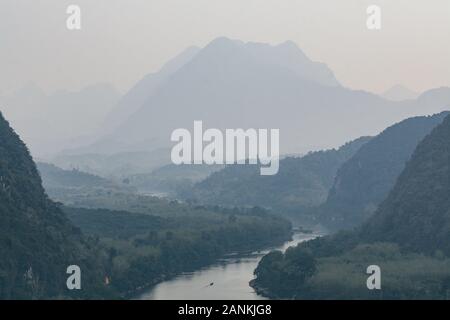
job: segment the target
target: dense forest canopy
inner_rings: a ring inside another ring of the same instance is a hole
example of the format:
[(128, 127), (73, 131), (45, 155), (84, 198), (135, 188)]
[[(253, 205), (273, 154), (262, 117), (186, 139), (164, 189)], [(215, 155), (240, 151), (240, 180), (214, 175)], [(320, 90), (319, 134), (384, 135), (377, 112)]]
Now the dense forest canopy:
[(256, 208), (242, 210), (236, 209), (225, 209), (198, 207), (187, 208), (182, 215), (156, 216), (151, 215), (99, 209), (64, 208), (69, 218), (87, 234), (98, 237), (101, 244), (109, 254), (109, 271), (110, 287), (125, 297), (135, 294), (137, 290), (152, 285), (169, 278), (181, 272), (191, 271), (211, 263), (227, 253), (242, 251), (250, 251), (276, 244), (280, 244), (291, 237), (291, 226), (288, 221), (269, 214), (262, 209)]

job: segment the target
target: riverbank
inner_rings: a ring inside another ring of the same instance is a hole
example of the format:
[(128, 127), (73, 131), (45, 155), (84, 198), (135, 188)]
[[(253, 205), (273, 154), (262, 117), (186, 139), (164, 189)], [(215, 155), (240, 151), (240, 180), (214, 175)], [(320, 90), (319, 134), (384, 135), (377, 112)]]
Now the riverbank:
[(273, 294), (266, 288), (261, 287), (257, 285), (256, 279), (253, 279), (249, 281), (249, 285), (252, 289), (253, 288), (257, 295), (259, 295), (268, 299), (273, 300), (280, 299), (275, 295)]
[(199, 265), (194, 268), (189, 268), (178, 272), (174, 272), (170, 274), (161, 275), (161, 277), (154, 280), (153, 282), (145, 284), (134, 289), (126, 293), (124, 296), (125, 299), (137, 299), (146, 292), (152, 290), (153, 288), (161, 283), (175, 279), (181, 275), (192, 274), (197, 271), (217, 265), (221, 261), (228, 259), (239, 259), (243, 257), (247, 256), (255, 252), (260, 252), (268, 247), (275, 247), (280, 246), (289, 241), (292, 240), (293, 235), (292, 231), (283, 237), (276, 239), (271, 240), (265, 243), (261, 243), (260, 245), (251, 247), (245, 247), (241, 249), (237, 250), (230, 251), (215, 257), (213, 261), (208, 262), (202, 265)]
[(261, 258), (269, 252), (273, 250), (285, 251), (288, 247), (297, 245), (298, 243), (309, 240), (317, 236), (317, 234), (313, 234), (295, 233), (291, 240), (275, 245), (269, 245), (256, 251), (231, 255), (227, 255), (223, 256), (212, 264), (192, 272), (185, 272), (152, 287), (135, 298), (150, 300), (166, 300), (179, 299), (186, 300), (219, 299), (228, 300), (232, 299), (237, 300), (256, 300), (265, 299), (263, 293), (259, 294), (253, 288), (249, 286), (249, 282), (254, 278), (253, 273)]
[(98, 255), (105, 268), (105, 281), (108, 288), (120, 298), (129, 298), (146, 289), (182, 273), (198, 270), (213, 263), (227, 254), (256, 250), (282, 243), (292, 237), (292, 224), (287, 220), (258, 208), (232, 209), (215, 207), (190, 206), (156, 199), (159, 205), (148, 209), (149, 213), (158, 212), (165, 212), (159, 215), (103, 209), (64, 208), (70, 220), (85, 233), (97, 240), (101, 250)]

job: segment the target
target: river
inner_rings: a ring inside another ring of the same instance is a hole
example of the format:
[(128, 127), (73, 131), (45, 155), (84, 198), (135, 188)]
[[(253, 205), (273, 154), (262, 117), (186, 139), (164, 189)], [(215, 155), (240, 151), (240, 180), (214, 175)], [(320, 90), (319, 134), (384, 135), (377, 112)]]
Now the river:
[(254, 290), (249, 285), (249, 281), (254, 278), (253, 272), (261, 258), (271, 250), (279, 250), (284, 251), (289, 247), (304, 241), (310, 240), (320, 235), (316, 233), (309, 234), (303, 233), (296, 233), (291, 240), (278, 247), (266, 248), (265, 250), (252, 252), (247, 254), (232, 254), (226, 256), (215, 263), (204, 268), (190, 273), (183, 273), (169, 280), (160, 283), (143, 293), (137, 298), (143, 300), (235, 300), (260, 300), (265, 298), (256, 294)]

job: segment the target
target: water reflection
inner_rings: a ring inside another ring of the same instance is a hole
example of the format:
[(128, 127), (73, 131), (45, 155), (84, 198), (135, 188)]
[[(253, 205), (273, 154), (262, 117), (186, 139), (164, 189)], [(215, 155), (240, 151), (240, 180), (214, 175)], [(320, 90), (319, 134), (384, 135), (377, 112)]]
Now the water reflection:
[(224, 300), (235, 299), (261, 300), (266, 298), (257, 295), (248, 283), (254, 278), (253, 272), (262, 256), (274, 249), (285, 251), (289, 246), (293, 246), (301, 242), (309, 240), (319, 236), (319, 234), (312, 234), (298, 233), (294, 235), (292, 240), (285, 243), (281, 246), (246, 254), (231, 254), (219, 260), (214, 264), (200, 270), (188, 273), (184, 273), (170, 280), (161, 283), (139, 296), (138, 299), (150, 300), (154, 299), (159, 300), (171, 300), (175, 299), (184, 300), (209, 300), (220, 299)]

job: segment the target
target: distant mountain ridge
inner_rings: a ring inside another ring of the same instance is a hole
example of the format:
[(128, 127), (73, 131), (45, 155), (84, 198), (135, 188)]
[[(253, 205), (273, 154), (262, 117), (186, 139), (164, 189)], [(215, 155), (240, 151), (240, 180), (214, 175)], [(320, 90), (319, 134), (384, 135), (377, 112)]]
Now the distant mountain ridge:
[(104, 123), (112, 130), (124, 120), (137, 110), (146, 100), (151, 94), (157, 90), (159, 86), (163, 85), (165, 81), (167, 81), (170, 76), (193, 58), (201, 49), (195, 46), (191, 46), (186, 49), (169, 61), (157, 72), (148, 74), (134, 85), (120, 100), (107, 116)]
[(399, 101), (411, 99), (416, 99), (419, 95), (419, 94), (401, 85), (396, 85), (385, 91), (382, 95), (383, 97), (389, 100), (395, 101)]
[(106, 116), (96, 133), (97, 139), (92, 143), (87, 145), (74, 148), (67, 147), (64, 153), (69, 154), (74, 152), (78, 154), (83, 153), (96, 153), (113, 154), (119, 151), (123, 152), (136, 151), (149, 151), (155, 149), (152, 146), (152, 139), (143, 139), (143, 141), (139, 141), (140, 147), (138, 148), (134, 147), (133, 143), (116, 136), (111, 136), (111, 133), (142, 106), (146, 101), (153, 94), (170, 79), (173, 74), (192, 59), (201, 49), (197, 47), (191, 46), (166, 63), (158, 72), (148, 74), (134, 85), (117, 103)]
[[(106, 139), (97, 141), (91, 149), (100, 152), (143, 150), (171, 147), (170, 134), (176, 128), (191, 128), (194, 120), (203, 120), (206, 127), (222, 129), (231, 128), (280, 128), (282, 153), (304, 153), (316, 149), (324, 149), (339, 145), (360, 136), (375, 135), (392, 123), (414, 115), (427, 115), (445, 110), (450, 104), (450, 88), (425, 92), (417, 100), (391, 101), (367, 92), (352, 90), (341, 86), (329, 68), (308, 58), (295, 44), (289, 41), (276, 46), (228, 39), (223, 37), (214, 40), (195, 54), (150, 95), (139, 108), (119, 125), (117, 129)], [(337, 127), (336, 131), (325, 130), (330, 127)]]
[(302, 157), (288, 157), (280, 160), (280, 171), (275, 176), (261, 176), (257, 165), (231, 165), (220, 171), (212, 173), (209, 177), (185, 191), (181, 196), (187, 199), (193, 199), (201, 203), (229, 206), (257, 206), (270, 208), (277, 213), (289, 213), (300, 217), (306, 208), (316, 206), (325, 201), (329, 190), (339, 167), (352, 156), (362, 146), (369, 141), (370, 137), (363, 137), (348, 143), (339, 148), (324, 151), (312, 152)]
[(94, 187), (111, 186), (112, 182), (108, 180), (101, 177), (80, 171), (75, 169), (69, 170), (64, 170), (54, 165), (42, 162), (38, 162), (37, 167), (40, 175), (42, 179), (44, 188), (48, 188), (75, 187), (80, 187), (85, 186), (90, 187)]

